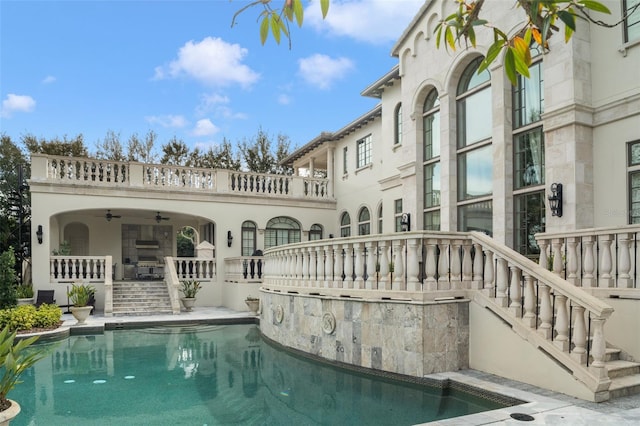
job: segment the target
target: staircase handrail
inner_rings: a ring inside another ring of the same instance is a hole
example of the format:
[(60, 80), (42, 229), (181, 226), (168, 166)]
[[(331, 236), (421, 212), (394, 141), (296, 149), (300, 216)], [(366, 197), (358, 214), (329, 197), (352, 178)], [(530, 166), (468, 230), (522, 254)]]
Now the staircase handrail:
[(179, 295), (180, 283), (177, 272), (175, 266), (174, 260), (172, 256), (166, 256), (164, 259), (165, 267), (165, 271), (164, 280), (167, 286), (170, 301), (173, 314), (180, 314), (180, 304)]

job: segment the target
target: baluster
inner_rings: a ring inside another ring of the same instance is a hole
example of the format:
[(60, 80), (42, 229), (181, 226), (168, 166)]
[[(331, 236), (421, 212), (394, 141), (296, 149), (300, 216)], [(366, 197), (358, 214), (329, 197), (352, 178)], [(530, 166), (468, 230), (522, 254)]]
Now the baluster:
[(342, 288), (343, 284), (344, 260), (343, 253), (344, 251), (341, 244), (333, 245), (334, 253), (334, 259), (333, 266), (334, 264), (333, 277), (333, 288)]
[(577, 277), (578, 259), (577, 251), (578, 237), (569, 237), (566, 242), (567, 246), (567, 281), (575, 285), (578, 285), (578, 275)]
[(359, 289), (364, 289), (364, 247), (363, 243), (359, 242), (360, 243), (354, 243), (355, 263), (355, 273), (354, 288)]
[(483, 284), (484, 271), (483, 267), (484, 263), (484, 259), (482, 247), (480, 243), (474, 243), (473, 246), (474, 250), (473, 265), (473, 276), (472, 289), (479, 290), (483, 288)]
[(419, 258), (418, 254), (419, 240), (416, 238), (412, 238), (407, 240), (407, 291), (419, 291), (421, 290), (418, 276), (419, 272)]
[(613, 280), (611, 275), (612, 269), (611, 244), (612, 244), (612, 235), (608, 234), (600, 236), (599, 240), (600, 252), (600, 272), (598, 281), (597, 286), (602, 287), (608, 288), (613, 286)]
[(309, 255), (308, 250), (305, 246), (299, 250), (299, 254), (300, 260), (302, 264), (301, 267), (301, 271), (300, 284), (303, 286), (311, 285), (309, 278)]
[(353, 267), (353, 246), (349, 243), (343, 244), (344, 256), (344, 273), (345, 277), (342, 284), (342, 288), (353, 288)]
[(586, 337), (585, 311), (584, 306), (577, 305), (572, 308), (575, 312), (575, 316), (572, 336), (572, 340), (574, 344), (574, 347), (572, 351), (571, 356), (581, 364), (585, 364), (587, 360), (586, 353)]
[(492, 291), (493, 293), (494, 270), (493, 257), (493, 253), (488, 249), (484, 249), (483, 251), (485, 255), (484, 276), (484, 283), (483, 287), (485, 294), (489, 296), (493, 296)]
[(295, 263), (295, 269), (293, 274), (293, 278), (296, 286), (300, 286), (304, 285), (304, 279), (302, 275), (303, 267), (303, 256), (302, 251), (299, 247), (294, 249)]
[(498, 258), (497, 261), (496, 289), (496, 294), (495, 298), (498, 305), (504, 308), (508, 306), (507, 287), (508, 289), (508, 265), (506, 260), (502, 258)]
[(604, 336), (604, 325), (605, 319), (601, 318), (592, 318), (591, 321), (593, 331), (592, 340), (591, 354), (593, 358), (593, 361), (590, 366), (593, 373), (600, 378), (606, 378), (608, 375), (604, 359), (606, 352), (606, 342)]
[(618, 249), (619, 253), (618, 260), (618, 277), (617, 288), (633, 288), (633, 280), (630, 275), (631, 267), (630, 251), (629, 242), (632, 238), (632, 234), (628, 233), (619, 234), (618, 243)]
[(404, 275), (404, 261), (403, 257), (404, 247), (404, 240), (393, 240), (394, 258), (394, 270), (392, 288), (394, 290), (406, 290), (406, 283)]
[(540, 308), (540, 325), (538, 331), (545, 339), (551, 339), (552, 335), (552, 325), (553, 313), (550, 294), (550, 290), (548, 286), (539, 282)]
[(462, 288), (461, 277), (461, 261), (460, 256), (461, 242), (458, 240), (453, 240), (451, 244), (451, 249), (450, 256), (451, 260), (450, 265), (450, 281), (452, 289), (458, 289)]
[(569, 348), (568, 334), (569, 326), (567, 303), (567, 297), (561, 294), (556, 294), (556, 316), (555, 327), (556, 335), (553, 344), (564, 352), (567, 352)]
[(597, 284), (593, 274), (595, 270), (594, 253), (594, 236), (584, 236), (582, 239), (582, 245), (584, 252), (583, 270), (582, 287), (593, 287)]
[(308, 270), (309, 276), (309, 282), (311, 287), (317, 287), (318, 280), (317, 267), (317, 247), (310, 247), (309, 250), (309, 272)]
[(318, 270), (322, 275), (318, 277), (318, 281), (323, 281), (323, 287), (331, 287), (331, 283), (333, 279), (332, 275), (334, 266), (333, 263), (333, 251), (331, 245), (326, 245), (318, 248), (321, 251), (318, 255), (319, 262), (321, 266), (319, 266)]
[(436, 256), (437, 240), (433, 239), (427, 239), (427, 245), (426, 262), (425, 266), (426, 276), (424, 288), (425, 291), (436, 291), (438, 287), (438, 283), (436, 279), (437, 266), (436, 261)]
[(472, 289), (473, 258), (472, 260), (472, 244), (470, 240), (463, 240), (463, 248), (462, 271), (462, 289)]
[(509, 291), (510, 295), (511, 302), (509, 306), (509, 310), (515, 318), (519, 318), (522, 313), (522, 309), (521, 305), (522, 301), (521, 288), (521, 278), (522, 272), (520, 268), (515, 265), (510, 266), (511, 271), (511, 275)]
[(564, 266), (563, 263), (562, 246), (563, 240), (559, 238), (552, 239), (553, 259), (553, 273), (560, 277), (563, 277), (563, 270)]
[(523, 318), (523, 322), (531, 328), (534, 328), (536, 325), (536, 298), (534, 288), (534, 278), (526, 273), (524, 276), (525, 285), (524, 296), (524, 307), (525, 313)]
[(50, 279), (52, 282), (56, 280), (58, 278), (56, 275), (56, 268), (58, 261), (57, 259), (50, 259), (49, 265), (50, 269)]
[(365, 289), (377, 289), (376, 276), (376, 268), (375, 241), (368, 241), (365, 243), (366, 251), (366, 265), (367, 277), (365, 285)]
[(449, 273), (449, 240), (439, 240), (438, 246), (440, 250), (439, 256), (438, 267), (438, 289), (443, 290), (447, 290), (451, 289), (451, 285)]
[(548, 240), (543, 239), (538, 241), (539, 249), (540, 247), (539, 265), (543, 268), (549, 270), (550, 270), (548, 263), (547, 250), (548, 246), (549, 248)]
[(391, 290), (391, 283), (389, 279), (390, 267), (389, 269), (390, 263), (388, 253), (387, 241), (381, 241), (378, 246), (379, 258), (379, 263), (380, 267), (379, 276), (380, 276), (378, 289)]

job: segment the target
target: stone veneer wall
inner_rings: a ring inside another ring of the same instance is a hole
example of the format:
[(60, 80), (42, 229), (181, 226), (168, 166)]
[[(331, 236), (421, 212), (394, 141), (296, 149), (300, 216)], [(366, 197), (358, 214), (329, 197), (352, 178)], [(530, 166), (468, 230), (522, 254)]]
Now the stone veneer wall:
[(398, 301), (367, 301), (345, 298), (338, 299), (316, 296), (262, 292), (261, 332), (267, 337), (283, 345), (330, 360), (378, 370), (419, 377), (428, 374), (469, 368), (469, 300), (421, 303)]

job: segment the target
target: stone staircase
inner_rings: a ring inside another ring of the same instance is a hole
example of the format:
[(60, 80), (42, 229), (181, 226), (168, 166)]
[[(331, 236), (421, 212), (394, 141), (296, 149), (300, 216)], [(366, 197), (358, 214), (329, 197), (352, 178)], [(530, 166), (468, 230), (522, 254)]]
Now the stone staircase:
[(609, 388), (610, 398), (616, 398), (640, 393), (640, 363), (625, 360), (621, 359), (621, 350), (609, 347), (606, 350), (605, 363), (611, 383)]
[(113, 283), (113, 316), (142, 315), (172, 314), (171, 304), (167, 287), (163, 281), (122, 281)]

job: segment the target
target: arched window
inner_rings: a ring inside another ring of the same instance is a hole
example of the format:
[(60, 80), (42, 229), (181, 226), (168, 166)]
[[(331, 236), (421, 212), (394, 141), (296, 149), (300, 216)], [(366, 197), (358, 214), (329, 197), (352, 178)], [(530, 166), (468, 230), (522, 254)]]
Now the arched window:
[(340, 222), (340, 236), (343, 237), (348, 237), (351, 235), (351, 231), (350, 227), (351, 223), (349, 214), (346, 212), (342, 214)]
[(424, 230), (440, 230), (440, 203), (441, 189), (440, 166), (440, 106), (438, 93), (436, 89), (432, 89), (426, 97), (423, 107), (423, 172), (424, 178), (423, 187), (424, 209), (423, 214)]
[(378, 208), (378, 227), (377, 232), (380, 234), (384, 233), (383, 232), (383, 206), (381, 202)]
[(397, 145), (402, 144), (402, 105), (400, 102), (396, 107), (394, 117), (394, 144)]
[(242, 233), (241, 250), (242, 256), (252, 256), (256, 249), (256, 231), (257, 227), (255, 223), (251, 221), (246, 221), (242, 223), (241, 235)]
[(321, 240), (323, 237), (323, 228), (321, 225), (317, 224), (313, 224), (310, 229), (309, 234), (309, 240), (312, 241), (317, 240)]
[(298, 222), (288, 217), (276, 217), (269, 221), (265, 230), (265, 249), (272, 247), (301, 241), (301, 237), (300, 226)]
[(368, 207), (362, 207), (358, 215), (358, 235), (370, 235), (370, 213)]
[(492, 235), (492, 204), (493, 154), (491, 142), (492, 128), (492, 100), (489, 71), (485, 70), (478, 75), (477, 70), (483, 58), (479, 56), (466, 67), (458, 85), (456, 102), (457, 108), (457, 115), (456, 119), (458, 139), (457, 165), (458, 215), (458, 230), (463, 231), (477, 230)]

